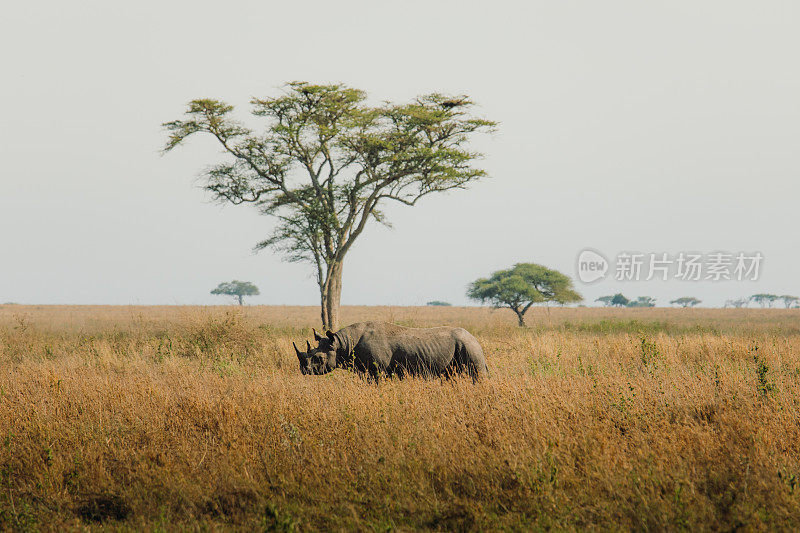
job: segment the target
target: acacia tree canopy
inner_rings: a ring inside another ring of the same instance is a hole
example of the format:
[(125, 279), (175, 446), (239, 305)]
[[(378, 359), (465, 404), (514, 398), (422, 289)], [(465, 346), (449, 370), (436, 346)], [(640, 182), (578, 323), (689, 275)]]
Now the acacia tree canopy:
[(629, 307), (655, 307), (656, 299), (652, 297), (648, 296), (640, 296), (635, 299), (631, 301), (626, 305)]
[(733, 299), (725, 301), (724, 307), (728, 307), (739, 308), (746, 307), (749, 301), (749, 298), (739, 298), (737, 299)]
[(470, 284), (467, 294), (470, 298), (484, 302), (488, 302), (497, 307), (508, 307), (516, 313), (520, 326), (524, 326), (524, 315), (534, 303), (553, 302), (562, 304), (581, 301), (583, 297), (574, 290), (572, 280), (567, 276), (557, 271), (538, 264), (528, 263), (519, 263), (510, 269), (496, 271), (488, 278), (481, 278)]
[(604, 304), (604, 306), (611, 306), (614, 296), (610, 295), (606, 295), (608, 296), (603, 296), (598, 298), (594, 301), (599, 302), (600, 302)]
[(465, 96), (451, 97), (436, 93), (420, 96), (409, 103), (369, 105), (364, 92), (341, 84), (316, 85), (305, 82), (288, 83), (280, 96), (251, 99), (251, 115), (266, 122), (259, 132), (232, 118), (233, 106), (215, 99), (191, 100), (183, 118), (163, 124), (169, 135), (163, 151), (169, 152), (194, 134), (208, 134), (220, 144), (226, 159), (203, 172), (205, 188), (221, 202), (254, 204), (262, 213), (277, 217), (278, 223), (270, 237), (256, 245), (256, 249), (271, 247), (284, 253), (288, 260), (312, 263), (320, 291), (322, 325), (334, 329), (338, 323), (343, 259), (370, 220), (388, 224), (380, 208), (386, 202), (393, 201), (412, 206), (429, 194), (461, 188), (486, 174), (471, 164), (482, 155), (465, 147), (473, 133), (491, 131), (496, 123), (471, 115), (472, 102)]
[(619, 307), (624, 307), (629, 306), (630, 300), (621, 293), (616, 293), (612, 298), (611, 302), (612, 306)]
[(750, 300), (756, 302), (762, 307), (772, 307), (774, 302), (780, 298), (779, 296), (772, 294), (764, 293), (761, 293), (750, 296)]
[(211, 291), (211, 295), (224, 295), (233, 296), (237, 298), (239, 305), (243, 305), (243, 297), (248, 296), (259, 295), (260, 293), (259, 289), (253, 283), (234, 280), (233, 281), (220, 283), (216, 288)]
[(694, 297), (681, 297), (674, 300), (670, 301), (671, 304), (676, 304), (681, 306), (685, 308), (689, 307), (693, 307), (701, 303), (701, 300)]
[(786, 308), (789, 308), (797, 304), (800, 300), (797, 296), (789, 295), (782, 295), (778, 297), (783, 301)]

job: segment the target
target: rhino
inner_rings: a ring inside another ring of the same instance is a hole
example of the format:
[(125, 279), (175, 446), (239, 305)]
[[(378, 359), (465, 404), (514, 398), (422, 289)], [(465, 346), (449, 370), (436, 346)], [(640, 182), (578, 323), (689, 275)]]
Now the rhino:
[(350, 325), (336, 332), (328, 331), (322, 336), (312, 329), (317, 346), (313, 349), (310, 342), (306, 341), (306, 352), (301, 352), (293, 341), (293, 345), (299, 361), (301, 372), (305, 375), (323, 375), (337, 368), (346, 368), (376, 380), (381, 376), (397, 376), (401, 378), (407, 375), (430, 377), (467, 373), (475, 380), (488, 376), (488, 370), (482, 348), (476, 339), (463, 328), (453, 327), (411, 328), (384, 322), (363, 322)]

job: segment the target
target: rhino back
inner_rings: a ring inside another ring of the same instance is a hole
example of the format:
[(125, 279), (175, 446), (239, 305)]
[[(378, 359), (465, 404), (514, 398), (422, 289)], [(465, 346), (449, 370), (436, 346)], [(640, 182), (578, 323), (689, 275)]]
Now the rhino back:
[(360, 350), (368, 352), (375, 360), (383, 365), (392, 365), (410, 369), (420, 367), (439, 372), (443, 371), (451, 362), (458, 348), (461, 336), (468, 333), (464, 329), (449, 327), (423, 328), (411, 328), (385, 323), (370, 323), (363, 328), (359, 344)]

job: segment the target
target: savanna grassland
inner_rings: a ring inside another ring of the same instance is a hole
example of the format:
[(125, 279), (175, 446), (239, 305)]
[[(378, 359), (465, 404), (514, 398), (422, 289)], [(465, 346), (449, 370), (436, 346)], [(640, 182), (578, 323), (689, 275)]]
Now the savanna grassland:
[(341, 321), (386, 320), (405, 325), (460, 325), (471, 331), (483, 345), (492, 377), (474, 386), (470, 380), (391, 380), (372, 385), (341, 369), (325, 376), (300, 376), (290, 341), (304, 341), (318, 322), (317, 307), (44, 307), (5, 305), (0, 314), (0, 529), (220, 530), (549, 530), (794, 530), (800, 522), (800, 310), (533, 309), (526, 329), (517, 328), (512, 312), (473, 308), (344, 307)]

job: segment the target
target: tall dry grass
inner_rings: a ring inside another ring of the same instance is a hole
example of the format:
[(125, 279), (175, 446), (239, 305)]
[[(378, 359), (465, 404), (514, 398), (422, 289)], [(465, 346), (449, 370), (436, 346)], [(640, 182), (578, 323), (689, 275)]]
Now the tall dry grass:
[(536, 309), (528, 329), (518, 329), (510, 313), (472, 308), (344, 308), (343, 321), (388, 320), (407, 325), (460, 324), (474, 332), (485, 349), (492, 378), (486, 382), (403, 380), (369, 384), (342, 370), (320, 377), (300, 376), (290, 342), (308, 337), (318, 315), (315, 308), (55, 307), (0, 306), (0, 528), (53, 530), (66, 528), (331, 530), (502, 529), (796, 529), (800, 524), (800, 317), (797, 310)]

